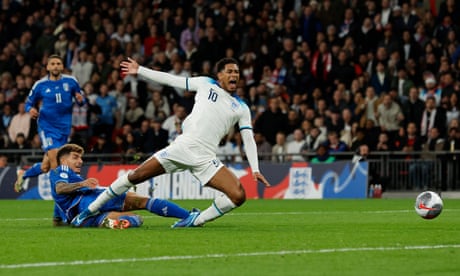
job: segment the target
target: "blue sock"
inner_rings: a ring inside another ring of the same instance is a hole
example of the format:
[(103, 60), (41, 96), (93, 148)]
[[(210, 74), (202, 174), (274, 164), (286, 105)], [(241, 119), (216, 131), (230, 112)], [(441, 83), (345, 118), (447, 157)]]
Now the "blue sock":
[(121, 220), (122, 219), (126, 220), (130, 222), (130, 227), (139, 227), (143, 224), (143, 220), (140, 216), (136, 215), (123, 215), (125, 216), (121, 216), (117, 219)]
[(181, 207), (176, 204), (163, 199), (156, 199), (150, 198), (148, 202), (147, 201), (146, 209), (155, 214), (166, 217), (174, 217), (182, 219), (187, 218), (189, 215), (189, 211)]
[(23, 176), (23, 180), (24, 179), (31, 177), (34, 177), (39, 175), (42, 174), (41, 166), (41, 162), (37, 163), (36, 162), (33, 166), (26, 170)]

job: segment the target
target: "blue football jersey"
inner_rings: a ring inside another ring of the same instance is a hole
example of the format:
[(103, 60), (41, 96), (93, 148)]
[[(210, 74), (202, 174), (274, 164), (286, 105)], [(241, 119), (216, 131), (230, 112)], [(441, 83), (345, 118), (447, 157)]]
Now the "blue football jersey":
[(78, 205), (82, 198), (84, 194), (91, 193), (96, 191), (86, 187), (79, 188), (75, 193), (69, 194), (56, 194), (56, 184), (60, 182), (66, 183), (70, 184), (85, 181), (79, 174), (77, 174), (68, 167), (69, 166), (61, 165), (55, 169), (50, 171), (49, 178), (50, 176), (51, 189), (53, 198), (58, 206), (62, 213), (64, 213), (67, 219), (72, 219), (78, 212)]
[(48, 76), (37, 81), (33, 86), (26, 101), (26, 111), (28, 112), (33, 107), (39, 108), (39, 112), (38, 125), (40, 129), (45, 129), (49, 131), (54, 131), (68, 136), (70, 133), (72, 122), (72, 112), (73, 100), (76, 93), (84, 94), (79, 84), (73, 76), (67, 75), (63, 75), (58, 81), (50, 80)]

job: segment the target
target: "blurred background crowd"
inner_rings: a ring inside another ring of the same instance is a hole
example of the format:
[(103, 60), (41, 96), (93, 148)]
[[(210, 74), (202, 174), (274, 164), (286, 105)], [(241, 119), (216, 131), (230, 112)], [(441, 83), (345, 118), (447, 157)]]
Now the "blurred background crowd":
[[(209, 1), (121, 0), (108, 1), (2, 0), (0, 11), (0, 149), (40, 149), (35, 121), (24, 110), (24, 102), (34, 82), (46, 75), (45, 63), (48, 56), (56, 53), (63, 57), (67, 74), (76, 76), (88, 99), (88, 105), (74, 107), (72, 142), (79, 143), (90, 153), (152, 153), (170, 143), (181, 132), (180, 124), (194, 106), (193, 93), (120, 75), (119, 63), (128, 56), (145, 66), (181, 76), (213, 75), (213, 65), (221, 57), (233, 57), (240, 62), (241, 78), (237, 94), (247, 103), (252, 112), (256, 140), (261, 159), (277, 161), (303, 160), (301, 153), (320, 152), (327, 155), (335, 152), (354, 151), (362, 144), (367, 144), (371, 151), (419, 151), (425, 146), (432, 150), (460, 150), (459, 108), (460, 84), (460, 2), (452, 0), (439, 1), (395, 0), (277, 0), (255, 1), (233, 0)], [(221, 142), (220, 154), (243, 154), (239, 134), (236, 129)]]

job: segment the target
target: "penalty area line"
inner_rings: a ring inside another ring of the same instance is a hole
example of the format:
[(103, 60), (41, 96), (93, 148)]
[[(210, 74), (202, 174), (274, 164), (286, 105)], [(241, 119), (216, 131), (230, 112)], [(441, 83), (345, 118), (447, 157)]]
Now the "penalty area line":
[(315, 249), (295, 250), (277, 251), (255, 252), (224, 254), (215, 253), (217, 254), (170, 256), (160, 256), (145, 258), (127, 258), (111, 259), (89, 260), (80, 260), (64, 262), (49, 262), (35, 263), (13, 264), (0, 264), (0, 269), (14, 269), (27, 268), (46, 267), (69, 266), (118, 263), (126, 263), (149, 262), (165, 261), (188, 260), (200, 259), (221, 258), (241, 257), (262, 256), (275, 256), (288, 255), (311, 254), (343, 253), (350, 252), (395, 251), (437, 249), (460, 248), (460, 244), (444, 245), (421, 245), (407, 246), (385, 247), (371, 247), (349, 248), (337, 248)]

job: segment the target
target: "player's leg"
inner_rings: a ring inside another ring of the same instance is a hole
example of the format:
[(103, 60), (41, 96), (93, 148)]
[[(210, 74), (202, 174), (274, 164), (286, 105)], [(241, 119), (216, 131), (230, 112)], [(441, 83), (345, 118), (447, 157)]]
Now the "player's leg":
[(160, 216), (167, 217), (173, 217), (183, 219), (188, 217), (190, 212), (176, 204), (167, 200), (156, 198), (151, 198), (140, 196), (132, 192), (128, 192), (126, 197), (124, 203), (123, 211), (141, 210), (145, 209), (151, 212)]
[(129, 212), (109, 212), (107, 215), (98, 226), (113, 229), (123, 229), (135, 227), (140, 227), (143, 223), (143, 218), (140, 216), (136, 214)]
[(59, 149), (60, 148), (52, 148), (54, 149), (49, 149), (46, 154), (48, 158), (47, 167), (46, 169), (42, 164), (42, 171), (45, 173), (56, 168), (57, 168), (58, 164), (57, 159), (57, 153)]
[(229, 212), (235, 208), (241, 205), (245, 202), (246, 198), (245, 192), (237, 177), (227, 168), (223, 166), (218, 171), (210, 180), (206, 185), (222, 192), (223, 194), (215, 199), (210, 207), (200, 213), (191, 213), (189, 217), (173, 225), (174, 228), (179, 227), (190, 227), (203, 225), (205, 223), (213, 220)]
[(98, 213), (100, 208), (108, 201), (113, 198), (121, 195), (128, 191), (131, 187), (153, 177), (164, 173), (166, 171), (164, 169), (157, 159), (153, 156), (143, 162), (139, 167), (138, 167), (133, 171), (118, 178), (102, 193), (88, 206), (88, 208), (79, 214), (71, 221), (74, 226), (79, 226), (79, 224), (83, 222), (83, 220)]
[[(42, 162), (38, 162), (34, 164), (29, 168), (27, 170), (19, 169), (17, 171), (17, 178), (15, 183), (14, 184), (14, 188), (16, 192), (19, 192), (23, 190), (23, 184), (26, 178), (35, 177), (49, 170), (49, 160), (47, 154), (45, 153), (43, 157)], [(43, 170), (45, 169), (46, 171)]]

